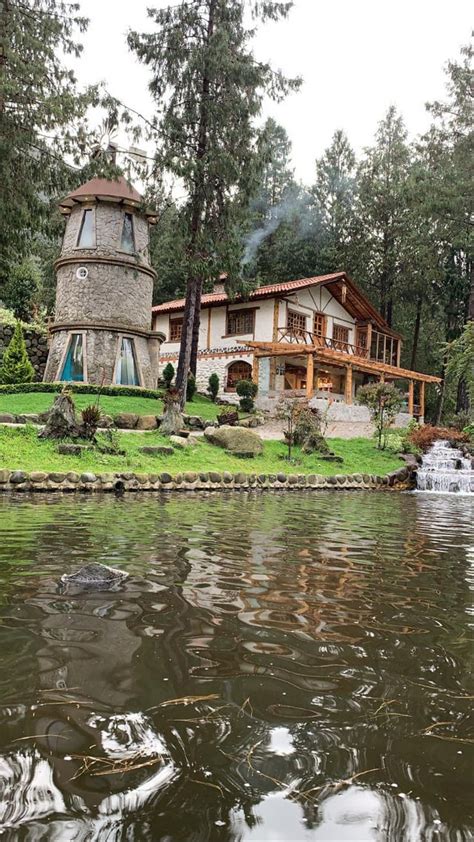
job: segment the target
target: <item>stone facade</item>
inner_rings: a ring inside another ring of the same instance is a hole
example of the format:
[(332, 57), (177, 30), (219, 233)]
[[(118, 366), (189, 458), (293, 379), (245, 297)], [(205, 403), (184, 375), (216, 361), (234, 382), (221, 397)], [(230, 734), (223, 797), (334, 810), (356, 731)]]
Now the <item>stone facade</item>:
[[(48, 341), (46, 331), (24, 328), (23, 331), (27, 352), (30, 360), (35, 370), (35, 380), (42, 380), (46, 365), (48, 354)], [(10, 342), (14, 331), (14, 327), (6, 324), (0, 324), (0, 360)]]
[[(232, 363), (242, 361), (252, 366), (253, 360), (253, 354), (246, 348), (236, 348), (225, 350), (212, 350), (198, 353), (196, 380), (198, 390), (203, 393), (207, 392), (209, 378), (211, 374), (216, 373), (219, 378), (219, 396), (232, 403), (238, 404), (239, 398), (235, 391), (229, 392), (225, 390), (225, 384), (227, 380), (227, 369)], [(160, 354), (160, 364), (161, 370), (170, 361), (176, 369), (178, 361), (178, 353), (168, 353)]]
[[(63, 380), (65, 361), (72, 335), (82, 334), (83, 382), (111, 384), (118, 382), (117, 363), (123, 339), (131, 340), (137, 383), (120, 381), (125, 385), (137, 385), (147, 388), (155, 388), (157, 383), (161, 334), (151, 331), (151, 313), (154, 272), (149, 262), (149, 221), (138, 205), (135, 194), (123, 179), (117, 183), (94, 179), (90, 184), (90, 195), (85, 196), (83, 187), (65, 199), (74, 200), (70, 209), (63, 204), (63, 212), (67, 213), (67, 223), (60, 257), (56, 262), (57, 285), (54, 323), (51, 328), (51, 348), (44, 377), (46, 381)], [(125, 214), (133, 216), (134, 251), (123, 250), (122, 237)], [(86, 248), (80, 245), (80, 234), (86, 211), (92, 214), (93, 245)]]

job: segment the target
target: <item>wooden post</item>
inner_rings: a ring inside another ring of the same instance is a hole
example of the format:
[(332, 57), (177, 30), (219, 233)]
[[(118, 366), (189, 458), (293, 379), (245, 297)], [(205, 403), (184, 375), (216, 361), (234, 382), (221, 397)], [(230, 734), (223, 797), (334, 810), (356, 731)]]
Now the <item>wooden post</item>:
[(252, 380), (258, 387), (259, 381), (259, 358), (255, 353), (253, 357), (252, 376)]
[(400, 366), (401, 356), (402, 343), (400, 339), (398, 339), (397, 342), (397, 352), (396, 365), (399, 369)]
[(306, 395), (307, 399), (313, 398), (314, 392), (314, 358), (313, 354), (308, 354), (307, 357), (306, 387)]
[(419, 420), (424, 419), (425, 407), (425, 385), (424, 381), (420, 381), (419, 386)]
[(370, 321), (367, 325), (367, 359), (371, 359), (371, 353), (372, 333), (372, 325)]
[(382, 372), (379, 379), (381, 384), (385, 382), (385, 374)]
[(414, 406), (414, 382), (413, 380), (409, 380), (408, 401), (408, 414), (412, 416), (413, 416)]
[(346, 368), (345, 389), (345, 403), (350, 405), (352, 402), (352, 366), (347, 364)]

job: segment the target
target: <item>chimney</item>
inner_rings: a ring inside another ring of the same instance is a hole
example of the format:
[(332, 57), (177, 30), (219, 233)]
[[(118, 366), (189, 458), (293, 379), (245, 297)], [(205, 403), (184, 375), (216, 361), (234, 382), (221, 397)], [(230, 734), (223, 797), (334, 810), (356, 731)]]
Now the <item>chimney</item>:
[(213, 287), (213, 293), (218, 294), (225, 294), (225, 281), (227, 278), (227, 273), (222, 273), (217, 281), (214, 282)]

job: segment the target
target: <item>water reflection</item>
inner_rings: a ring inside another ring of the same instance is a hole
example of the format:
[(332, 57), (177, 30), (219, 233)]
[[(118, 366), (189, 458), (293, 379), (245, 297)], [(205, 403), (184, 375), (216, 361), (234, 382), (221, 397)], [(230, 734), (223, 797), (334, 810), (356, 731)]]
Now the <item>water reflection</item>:
[[(0, 630), (0, 734), (5, 838), (45, 839), (255, 840), (346, 839), (468, 839), (471, 819), (467, 673), (470, 653), (465, 621), (469, 603), (467, 555), (472, 545), (471, 501), (418, 495), (328, 495), (245, 495), (87, 500), (46, 498), (0, 500), (0, 575), (4, 600)], [(125, 568), (131, 575), (116, 592), (60, 591), (58, 579), (89, 560)]]

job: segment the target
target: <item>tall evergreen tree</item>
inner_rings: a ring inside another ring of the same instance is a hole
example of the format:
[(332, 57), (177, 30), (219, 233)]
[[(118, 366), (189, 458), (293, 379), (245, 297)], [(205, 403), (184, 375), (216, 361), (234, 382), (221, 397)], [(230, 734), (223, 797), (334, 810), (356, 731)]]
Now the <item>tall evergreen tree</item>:
[(392, 325), (397, 286), (401, 278), (403, 245), (408, 223), (407, 206), (405, 194), (410, 163), (410, 150), (406, 140), (406, 132), (402, 118), (392, 105), (378, 127), (374, 146), (367, 149), (358, 171), (358, 199), (356, 208), (357, 224), (357, 256), (353, 259), (358, 265), (357, 274), (363, 277), (383, 316)]
[[(141, 61), (152, 70), (150, 90), (159, 108), (152, 125), (160, 131), (156, 154), (156, 167), (177, 177), (184, 186), (188, 198), (183, 211), (187, 263), (186, 302), (176, 383), (184, 403), (188, 371), (196, 366), (201, 296), (204, 281), (225, 271), (231, 281), (240, 271), (239, 216), (255, 189), (256, 163), (258, 159), (254, 118), (259, 114), (264, 93), (278, 99), (298, 84), (273, 71), (269, 65), (254, 58), (249, 45), (255, 30), (244, 27), (244, 0), (189, 0), (160, 9), (150, 9), (149, 14), (158, 29), (151, 33), (130, 32), (128, 39), (129, 45)], [(253, 13), (257, 18), (277, 20), (287, 15), (293, 2), (251, 2)]]
[(4, 282), (10, 263), (19, 262), (28, 253), (32, 237), (50, 220), (49, 197), (65, 188), (69, 171), (64, 162), (64, 156), (78, 149), (82, 141), (80, 120), (87, 106), (95, 98), (92, 89), (79, 95), (73, 72), (64, 64), (65, 56), (79, 56), (82, 48), (76, 41), (76, 33), (84, 32), (88, 23), (79, 13), (79, 4), (56, 0), (0, 0), (0, 284)]
[(316, 163), (316, 181), (312, 189), (314, 199), (326, 236), (326, 259), (329, 270), (347, 269), (347, 249), (350, 238), (353, 219), (355, 195), (355, 172), (356, 162), (355, 155), (347, 137), (343, 130), (336, 130), (330, 145)]

